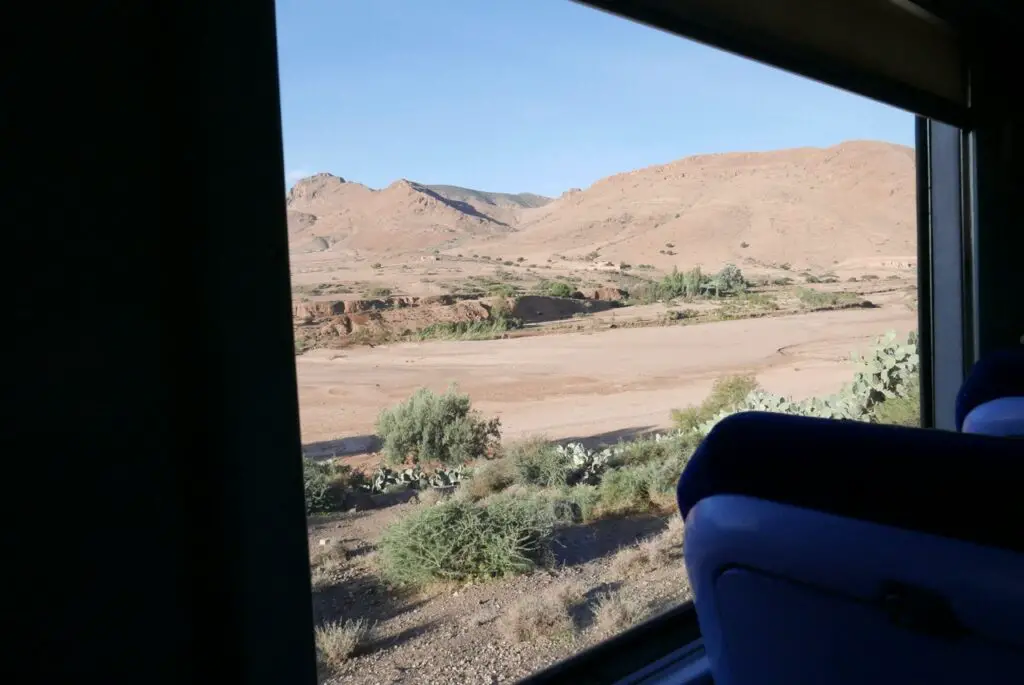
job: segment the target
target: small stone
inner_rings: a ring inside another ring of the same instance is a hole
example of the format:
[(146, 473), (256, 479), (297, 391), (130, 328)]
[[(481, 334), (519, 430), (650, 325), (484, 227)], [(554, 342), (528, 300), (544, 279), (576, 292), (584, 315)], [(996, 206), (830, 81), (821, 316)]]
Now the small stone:
[(327, 546), (329, 544), (329, 540), (327, 539), (320, 539), (318, 543), (321, 547)]

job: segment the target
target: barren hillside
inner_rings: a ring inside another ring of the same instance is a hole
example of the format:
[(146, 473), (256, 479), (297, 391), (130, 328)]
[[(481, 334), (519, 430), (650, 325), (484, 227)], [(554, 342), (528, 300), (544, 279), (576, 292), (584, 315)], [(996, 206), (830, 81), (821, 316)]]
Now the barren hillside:
[(293, 252), (333, 251), (365, 253), (416, 252), (436, 247), (454, 239), (491, 235), (509, 231), (509, 226), (502, 218), (484, 213), (468, 202), (449, 198), (425, 186), (402, 179), (379, 191), (324, 173), (299, 181), (287, 196), (289, 230)]
[(288, 195), (289, 221), (293, 252), (368, 258), (380, 255), (394, 259), (437, 250), (447, 254), (468, 253), (541, 263), (558, 256), (579, 257), (597, 252), (602, 260), (652, 265), (662, 270), (677, 264), (716, 267), (727, 261), (792, 264), (794, 268), (825, 267), (848, 262), (866, 268), (892, 260), (912, 260), (915, 253), (915, 182), (913, 149), (881, 142), (854, 141), (827, 148), (803, 148), (761, 153), (734, 153), (695, 156), (602, 179), (586, 189), (569, 191), (553, 201), (538, 196), (489, 193), (451, 186), (427, 186), (402, 179), (379, 191), (325, 173), (300, 181)]

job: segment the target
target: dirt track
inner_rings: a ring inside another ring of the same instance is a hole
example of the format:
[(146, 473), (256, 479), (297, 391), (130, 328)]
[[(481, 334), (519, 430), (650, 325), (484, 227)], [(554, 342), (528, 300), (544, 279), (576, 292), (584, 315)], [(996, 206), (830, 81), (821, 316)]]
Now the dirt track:
[(618, 437), (668, 425), (669, 409), (701, 401), (717, 376), (754, 371), (765, 389), (798, 397), (835, 392), (851, 375), (850, 351), (867, 348), (875, 337), (893, 329), (902, 335), (916, 326), (916, 315), (903, 307), (887, 306), (874, 309), (837, 311), (689, 326), (613, 330), (595, 334), (572, 334), (489, 341), (409, 343), (383, 347), (315, 351), (297, 358), (303, 439), (336, 454), (364, 452), (378, 412), (406, 398), (421, 385), (440, 391), (455, 382), (485, 414), (501, 416), (506, 438), (542, 432), (552, 439)]

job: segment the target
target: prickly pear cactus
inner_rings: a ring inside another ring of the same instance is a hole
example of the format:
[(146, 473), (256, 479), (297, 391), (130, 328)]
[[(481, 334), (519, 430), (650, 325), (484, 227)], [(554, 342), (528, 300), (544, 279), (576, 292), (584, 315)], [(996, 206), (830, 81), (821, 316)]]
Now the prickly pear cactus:
[(570, 467), (568, 482), (575, 484), (596, 484), (600, 479), (602, 474), (608, 467), (614, 455), (614, 448), (606, 449), (600, 452), (589, 450), (580, 443), (570, 443), (564, 446), (560, 445), (555, 448)]
[(853, 420), (867, 420), (871, 410), (876, 404), (891, 398), (908, 396), (919, 371), (919, 363), (916, 333), (911, 333), (905, 341), (898, 341), (894, 332), (880, 339), (870, 353), (862, 357), (853, 356), (859, 367), (853, 381), (835, 395), (798, 401), (759, 390), (752, 391), (736, 408), (723, 411), (696, 429), (705, 436), (722, 418), (741, 411), (760, 411), (834, 419)]
[(374, 493), (391, 492), (401, 489), (423, 489), (431, 487), (446, 487), (457, 484), (468, 476), (468, 472), (462, 468), (439, 468), (428, 474), (418, 466), (407, 468), (401, 471), (397, 471), (381, 465), (374, 473), (367, 489)]
[(879, 340), (875, 348), (866, 356), (853, 358), (862, 365), (850, 387), (850, 392), (862, 400), (866, 410), (870, 410), (874, 405), (887, 399), (907, 396), (919, 372), (919, 359), (916, 333), (912, 332), (906, 341), (897, 340), (895, 333), (891, 332)]

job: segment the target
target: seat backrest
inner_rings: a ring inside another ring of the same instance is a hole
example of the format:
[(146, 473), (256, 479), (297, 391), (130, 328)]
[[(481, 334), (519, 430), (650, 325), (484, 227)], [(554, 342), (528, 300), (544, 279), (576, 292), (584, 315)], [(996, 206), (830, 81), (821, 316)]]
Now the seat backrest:
[(1018, 441), (984, 436), (751, 412), (726, 418), (704, 440), (680, 479), (677, 499), (686, 522), (685, 558), (713, 676), (718, 685), (910, 683), (1020, 682), (1024, 676), (1024, 536), (1019, 535), (1020, 485), (1011, 476), (1022, 457)]
[(1018, 432), (1024, 424), (1024, 416), (1021, 412), (1021, 406), (1024, 402), (1024, 347), (1014, 347), (989, 353), (977, 361), (956, 395), (956, 430), (972, 433), (982, 433), (992, 435), (1022, 435), (1024, 432)]
[(987, 355), (974, 364), (958, 394), (956, 404), (956, 429), (965, 432), (1004, 436), (1024, 436), (1024, 348), (1017, 347), (997, 351)]

